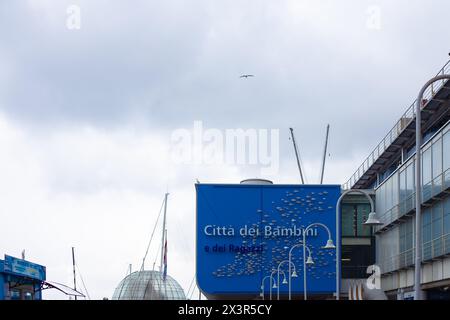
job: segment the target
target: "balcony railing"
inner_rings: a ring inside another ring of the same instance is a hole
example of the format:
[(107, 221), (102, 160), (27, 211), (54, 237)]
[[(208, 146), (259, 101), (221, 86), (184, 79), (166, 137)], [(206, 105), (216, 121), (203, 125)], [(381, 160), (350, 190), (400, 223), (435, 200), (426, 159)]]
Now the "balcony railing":
[[(430, 241), (426, 242), (422, 245), (422, 260), (425, 262), (444, 257), (446, 255), (450, 254), (450, 234), (446, 234)], [(397, 255), (388, 258), (378, 263), (380, 267), (383, 274), (414, 266), (415, 252), (415, 245), (413, 247)]]
[[(372, 166), (376, 161), (398, 137), (403, 131), (415, 118), (415, 108), (417, 100), (409, 107), (392, 129), (388, 133), (371, 153), (364, 161), (362, 164), (351, 177), (343, 186), (343, 190), (350, 190)], [(436, 82), (426, 89), (424, 96), (424, 100), (428, 102), (432, 100), (436, 93), (443, 87), (447, 80), (443, 80)], [(450, 73), (450, 60), (438, 73), (437, 75), (441, 75)], [(428, 104), (424, 103), (423, 108)]]
[[(380, 220), (384, 226), (375, 228), (375, 232), (377, 232), (411, 212), (415, 209), (415, 191), (408, 196), (393, 207), (380, 215)], [(422, 191), (422, 201), (426, 202), (450, 188), (450, 167), (447, 170), (440, 174), (436, 177), (430, 182), (424, 185)]]

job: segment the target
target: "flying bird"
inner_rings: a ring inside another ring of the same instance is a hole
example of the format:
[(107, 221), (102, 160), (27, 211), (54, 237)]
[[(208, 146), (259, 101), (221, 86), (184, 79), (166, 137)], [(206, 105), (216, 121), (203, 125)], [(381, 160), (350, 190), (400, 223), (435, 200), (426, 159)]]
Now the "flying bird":
[(250, 74), (243, 74), (245, 75), (241, 75), (240, 78), (246, 78), (246, 79), (250, 77), (254, 77), (254, 75)]

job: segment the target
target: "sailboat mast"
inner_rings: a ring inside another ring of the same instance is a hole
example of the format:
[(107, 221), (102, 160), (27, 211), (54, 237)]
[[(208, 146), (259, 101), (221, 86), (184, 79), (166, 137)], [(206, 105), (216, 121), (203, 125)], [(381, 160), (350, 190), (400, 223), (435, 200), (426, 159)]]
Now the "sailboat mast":
[[(72, 255), (73, 271), (73, 276), (74, 288), (75, 292), (77, 290), (76, 283), (76, 270), (75, 265), (76, 267), (75, 258), (74, 247), (72, 247)], [(77, 296), (75, 294), (75, 300), (77, 300)]]
[(167, 193), (165, 194), (164, 207), (164, 212), (162, 230), (161, 251), (160, 270), (161, 273), (163, 270), (164, 249), (165, 242), (166, 226), (166, 220), (167, 206), (167, 202), (169, 193)]

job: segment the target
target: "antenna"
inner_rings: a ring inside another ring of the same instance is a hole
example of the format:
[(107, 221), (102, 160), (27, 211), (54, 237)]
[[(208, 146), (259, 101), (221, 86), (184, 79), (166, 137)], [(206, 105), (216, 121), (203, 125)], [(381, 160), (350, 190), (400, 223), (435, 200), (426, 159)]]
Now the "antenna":
[(294, 132), (293, 128), (290, 128), (291, 135), (295, 152), (297, 163), (301, 179), (301, 183), (304, 184), (304, 180), (301, 166), (299, 156), (297, 147), (295, 139)]
[(326, 130), (326, 133), (324, 150), (322, 164), (321, 169), (320, 184), (323, 184), (324, 173), (326, 158), (327, 150), (328, 146), (328, 142), (330, 126), (328, 123)]

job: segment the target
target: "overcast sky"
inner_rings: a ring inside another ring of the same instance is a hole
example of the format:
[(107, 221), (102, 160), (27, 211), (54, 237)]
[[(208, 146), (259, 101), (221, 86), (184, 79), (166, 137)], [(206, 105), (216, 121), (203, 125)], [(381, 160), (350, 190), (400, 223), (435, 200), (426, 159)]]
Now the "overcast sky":
[[(202, 121), (205, 129), (280, 129), (280, 166), (277, 174), (263, 177), (278, 183), (297, 183), (299, 179), (288, 129), (294, 126), (308, 182), (317, 184), (326, 124), (331, 124), (330, 146), (325, 182), (340, 185), (347, 180), (413, 101), (420, 87), (447, 62), (449, 47), (448, 15), (450, 4), (447, 0), (371, 0), (290, 0), (121, 1), (89, 0), (0, 0), (0, 258), (5, 254), (17, 256), (26, 248), (27, 259), (47, 266), (47, 279), (71, 285), (71, 247), (75, 245), (79, 269), (92, 298), (110, 297), (131, 263), (134, 269), (139, 267), (166, 190), (170, 192), (168, 211), (169, 273), (187, 290), (195, 271), (195, 181), (236, 183), (245, 178), (261, 177), (259, 166), (175, 164), (170, 158), (171, 134), (178, 128), (192, 129), (196, 120)], [(72, 4), (80, 9), (80, 28), (73, 29), (72, 11), (66, 12)], [(145, 266), (151, 269), (157, 254), (155, 241)], [(66, 297), (50, 291), (44, 295), (49, 299)], [(255, 78), (239, 79), (239, 75), (250, 73)]]

